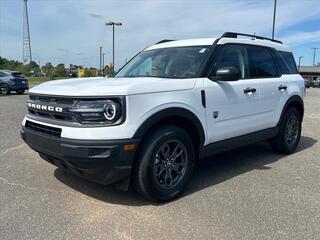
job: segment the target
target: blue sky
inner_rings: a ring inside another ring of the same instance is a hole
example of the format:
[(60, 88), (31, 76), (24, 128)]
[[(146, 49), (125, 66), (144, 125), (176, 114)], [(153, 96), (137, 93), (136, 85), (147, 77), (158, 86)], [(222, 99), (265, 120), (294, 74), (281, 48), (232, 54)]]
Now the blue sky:
[[(106, 57), (105, 62), (112, 62), (112, 29), (103, 25), (108, 20), (122, 21), (123, 26), (116, 29), (116, 63), (118, 67), (140, 50), (162, 39), (179, 39), (220, 36), (224, 31), (235, 31), (249, 33), (254, 33), (270, 37), (272, 28), (273, 0), (250, 1), (246, 0), (162, 0), (129, 1), (87, 0), (29, 0), (28, 5), (33, 59), (45, 63), (50, 61), (54, 64), (67, 63), (97, 67), (99, 66), (99, 46), (103, 46)], [(320, 0), (278, 0), (276, 31), (276, 37), (289, 45), (293, 50), (295, 57), (303, 56), (302, 65), (312, 65), (312, 47), (320, 47)], [(23, 0), (0, 0), (0, 56), (18, 60), (22, 60), (22, 20)], [(320, 51), (317, 55), (317, 62), (320, 62)]]

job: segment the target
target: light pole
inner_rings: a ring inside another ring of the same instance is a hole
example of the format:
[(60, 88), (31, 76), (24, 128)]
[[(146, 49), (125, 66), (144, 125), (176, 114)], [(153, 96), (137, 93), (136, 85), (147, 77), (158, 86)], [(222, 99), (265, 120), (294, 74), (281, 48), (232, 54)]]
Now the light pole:
[(301, 60), (303, 57), (304, 56), (299, 56), (298, 67), (299, 72), (300, 71), (301, 61)]
[(102, 56), (102, 72), (104, 76), (105, 66), (105, 57), (106, 53), (103, 53)]
[(111, 21), (104, 24), (107, 26), (112, 26), (113, 34), (113, 59), (112, 63), (113, 73), (115, 72), (115, 26), (122, 26), (122, 23), (120, 22), (115, 22)]
[(277, 0), (274, 0), (274, 7), (273, 16), (273, 20), (272, 35), (272, 39), (274, 39), (275, 31), (275, 27), (276, 13)]
[(314, 47), (312, 48), (313, 50), (313, 66), (316, 66), (316, 52), (319, 48)]
[(99, 49), (99, 54), (100, 60), (99, 61), (100, 65), (99, 69), (100, 67), (100, 75), (102, 72), (102, 46), (100, 46)]

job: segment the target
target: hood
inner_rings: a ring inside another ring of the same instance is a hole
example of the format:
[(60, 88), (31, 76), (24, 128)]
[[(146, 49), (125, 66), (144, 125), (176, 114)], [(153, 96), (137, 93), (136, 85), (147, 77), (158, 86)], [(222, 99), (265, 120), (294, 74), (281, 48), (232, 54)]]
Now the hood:
[(100, 96), (127, 95), (162, 92), (169, 91), (175, 91), (192, 89), (194, 87), (196, 80), (194, 79), (173, 79), (144, 77), (134, 78), (115, 78), (96, 77), (92, 78), (80, 78), (59, 80), (49, 81), (36, 86), (29, 90), (30, 93), (41, 94), (71, 96)]

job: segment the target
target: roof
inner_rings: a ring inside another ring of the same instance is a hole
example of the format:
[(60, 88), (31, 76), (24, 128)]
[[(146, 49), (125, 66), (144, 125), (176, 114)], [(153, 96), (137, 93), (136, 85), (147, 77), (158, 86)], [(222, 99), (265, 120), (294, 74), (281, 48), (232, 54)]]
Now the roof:
[[(253, 39), (247, 38), (221, 38), (218, 42), (217, 44), (234, 43), (238, 43), (256, 45), (265, 46), (277, 49), (277, 50), (291, 52), (290, 48), (284, 44), (279, 43), (270, 41), (270, 40)], [(191, 46), (197, 46), (212, 45), (215, 41), (218, 38), (201, 38), (199, 39), (191, 39), (181, 40), (171, 41), (163, 43), (157, 44), (151, 46), (144, 50), (148, 50), (164, 48), (176, 47)]]
[(216, 39), (217, 38), (201, 38), (199, 39), (191, 39), (172, 41), (166, 42), (153, 45), (147, 48), (146, 50), (158, 49), (163, 48), (177, 47), (190, 46), (199, 46), (212, 45)]
[(10, 73), (21, 73), (19, 71), (11, 70), (2, 70), (0, 69), (1, 72)]
[(310, 66), (300, 66), (299, 72), (301, 73), (305, 72), (306, 73), (316, 73), (320, 74), (320, 67)]

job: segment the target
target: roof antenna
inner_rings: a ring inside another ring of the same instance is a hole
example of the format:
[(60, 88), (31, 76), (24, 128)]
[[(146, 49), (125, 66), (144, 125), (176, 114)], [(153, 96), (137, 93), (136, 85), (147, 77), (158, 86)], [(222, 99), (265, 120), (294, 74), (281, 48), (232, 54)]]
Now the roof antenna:
[(255, 40), (256, 38), (255, 39), (256, 33), (257, 32), (254, 32), (253, 37), (252, 36), (251, 40)]

